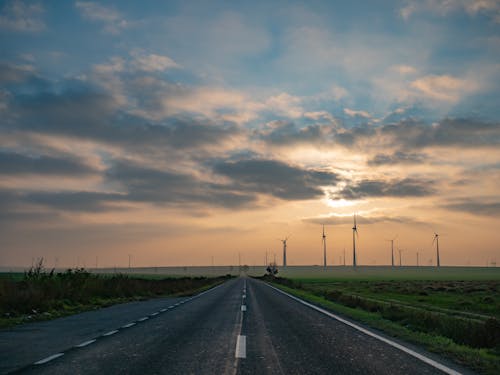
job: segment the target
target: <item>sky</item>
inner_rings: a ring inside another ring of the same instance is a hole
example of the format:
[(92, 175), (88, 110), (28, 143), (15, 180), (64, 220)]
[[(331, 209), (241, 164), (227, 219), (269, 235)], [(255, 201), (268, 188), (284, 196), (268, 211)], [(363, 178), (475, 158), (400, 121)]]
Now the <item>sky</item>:
[(347, 265), (352, 263), (352, 214), (358, 215), (357, 263), (371, 265), (390, 264), (390, 238), (406, 265), (415, 264), (418, 251), (421, 265), (435, 264), (434, 232), (440, 234), (441, 265), (483, 265), (500, 260), (500, 0), (342, 1), (108, 1), (11, 1), (0, 2), (0, 266), (27, 266), (42, 256), (47, 266), (125, 267), (131, 257), (133, 266), (200, 265), (236, 263), (264, 264), (266, 253), (281, 263), (281, 239), (289, 236), (287, 257), (289, 265), (322, 264), (321, 226), (325, 224), (328, 264), (341, 264), (345, 248)]

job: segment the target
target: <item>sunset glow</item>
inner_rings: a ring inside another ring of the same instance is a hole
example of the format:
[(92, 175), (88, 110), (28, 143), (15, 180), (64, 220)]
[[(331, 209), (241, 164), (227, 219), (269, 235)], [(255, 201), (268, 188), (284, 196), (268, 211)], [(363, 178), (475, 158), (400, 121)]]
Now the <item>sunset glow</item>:
[(238, 264), (238, 254), (246, 265), (264, 264), (266, 251), (281, 260), (281, 239), (289, 235), (288, 264), (322, 264), (321, 224), (326, 225), (328, 264), (341, 264), (344, 247), (351, 263), (353, 214), (358, 214), (358, 264), (390, 264), (389, 239), (395, 237), (408, 265), (415, 264), (418, 251), (423, 265), (435, 265), (434, 232), (440, 233), (441, 265), (490, 265), (500, 261), (500, 9), (499, 1), (475, 1), (275, 2), (87, 2), (0, 1), (0, 267), (28, 266), (42, 256), (48, 266), (125, 267), (131, 254), (134, 266), (210, 265), (212, 258), (220, 265)]

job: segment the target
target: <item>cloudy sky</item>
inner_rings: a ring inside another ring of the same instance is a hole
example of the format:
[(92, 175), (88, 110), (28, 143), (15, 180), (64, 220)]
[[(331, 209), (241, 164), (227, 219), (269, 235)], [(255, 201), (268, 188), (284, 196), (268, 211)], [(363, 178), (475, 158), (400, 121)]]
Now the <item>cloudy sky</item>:
[(439, 232), (442, 264), (484, 265), (500, 257), (500, 0), (478, 0), (250, 2), (183, 1), (39, 2), (0, 0), (0, 266), (30, 265), (33, 258), (45, 257), (48, 266), (93, 266), (98, 256), (100, 266), (127, 265), (129, 253), (135, 266), (210, 264), (236, 264), (239, 252), (245, 264), (263, 264), (266, 250), (282, 259), (279, 239), (289, 235), (288, 264), (321, 264), (321, 224), (326, 224), (329, 263), (339, 263), (345, 247), (350, 264), (352, 215), (359, 215), (359, 263), (386, 264), (390, 261), (389, 239), (398, 236), (394, 246), (402, 250), (404, 264), (414, 264), (417, 250), (424, 265), (436, 262), (431, 239)]

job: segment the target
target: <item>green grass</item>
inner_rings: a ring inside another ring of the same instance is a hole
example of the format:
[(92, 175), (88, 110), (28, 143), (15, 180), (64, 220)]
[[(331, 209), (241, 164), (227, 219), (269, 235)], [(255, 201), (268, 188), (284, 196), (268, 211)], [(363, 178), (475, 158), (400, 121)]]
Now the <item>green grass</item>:
[[(363, 277), (356, 281), (352, 276), (340, 282), (338, 278), (317, 278), (311, 279), (304, 278), (296, 279), (271, 279), (276, 286), (302, 298), (383, 331), (391, 335), (422, 346), (429, 350), (445, 356), (460, 364), (486, 374), (498, 374), (500, 367), (500, 325), (496, 317), (499, 311), (488, 307), (488, 303), (467, 304), (468, 309), (462, 310), (461, 300), (477, 301), (486, 295), (495, 301), (492, 305), (498, 302), (499, 281), (446, 281), (402, 280), (368, 281)], [(422, 289), (429, 294), (424, 302), (420, 301)], [(435, 289), (425, 289), (430, 286)], [(482, 314), (472, 316), (468, 314)], [(482, 316), (488, 314), (492, 317)]]
[(408, 280), (400, 281), (396, 280), (388, 281), (329, 281), (324, 279), (320, 283), (316, 280), (298, 279), (292, 279), (301, 284), (303, 288), (315, 292), (335, 293), (346, 296), (357, 296), (389, 303), (401, 304), (447, 313), (450, 309), (449, 313), (473, 317), (477, 319), (484, 319), (491, 317), (500, 318), (500, 281), (490, 280), (476, 281), (442, 281)]
[(333, 281), (368, 281), (409, 280), (431, 280), (442, 281), (465, 280), (469, 281), (478, 280), (495, 280), (500, 281), (500, 267), (442, 267), (438, 269), (435, 267), (401, 267), (379, 266), (359, 266), (356, 268), (349, 266), (329, 266), (325, 268), (318, 266), (291, 266), (284, 268), (279, 268), (279, 276), (288, 278), (299, 279), (305, 279), (309, 282)]
[(23, 279), (24, 275), (24, 273), (22, 272), (13, 272), (9, 273), (5, 272), (0, 272), (0, 280), (15, 280), (19, 281)]

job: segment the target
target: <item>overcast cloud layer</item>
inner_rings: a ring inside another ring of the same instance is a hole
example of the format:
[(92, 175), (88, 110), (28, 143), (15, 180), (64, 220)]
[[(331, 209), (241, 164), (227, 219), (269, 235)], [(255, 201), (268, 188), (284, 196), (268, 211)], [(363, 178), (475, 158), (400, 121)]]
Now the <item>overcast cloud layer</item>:
[[(0, 200), (2, 228), (0, 232), (11, 255), (26, 244), (17, 239), (42, 227), (70, 230), (86, 237), (90, 228), (110, 226), (110, 234), (149, 226), (173, 233), (178, 225), (234, 227), (245, 227), (245, 216), (268, 212), (287, 212), (286, 225), (310, 223), (345, 225), (355, 211), (361, 213), (360, 224), (394, 223), (443, 225), (443, 218), (456, 214), (481, 226), (481, 220), (498, 221), (500, 170), (500, 7), (496, 1), (417, 1), (350, 4), (343, 2), (229, 4), (169, 2), (100, 2), (82, 1), (58, 3), (11, 0), (0, 2)], [(46, 247), (66, 248), (68, 243), (47, 237)], [(12, 264), (26, 263), (31, 254), (12, 259)], [(242, 214), (226, 222), (217, 222), (222, 216)], [(147, 233), (158, 237), (159, 229)]]

